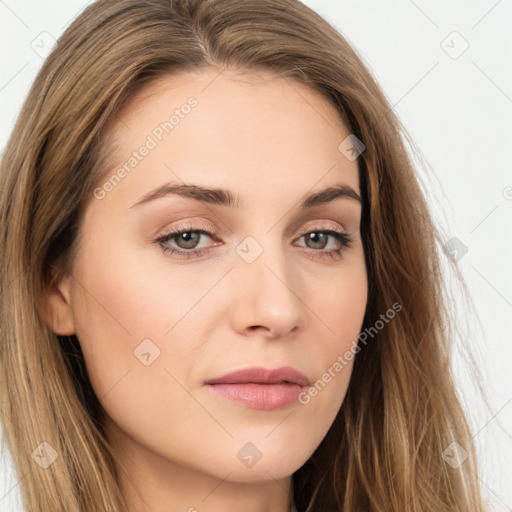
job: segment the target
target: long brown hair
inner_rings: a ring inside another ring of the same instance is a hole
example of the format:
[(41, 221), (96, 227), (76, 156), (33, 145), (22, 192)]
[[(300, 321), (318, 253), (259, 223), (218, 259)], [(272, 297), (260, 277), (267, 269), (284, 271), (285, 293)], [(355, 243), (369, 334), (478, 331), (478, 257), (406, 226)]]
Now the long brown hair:
[[(474, 446), (450, 371), (450, 348), (453, 332), (443, 285), (441, 241), (404, 142), (410, 139), (373, 77), (343, 36), (310, 8), (295, 0), (101, 0), (89, 6), (64, 33), (42, 67), (28, 95), (9, 140), (1, 163), (0, 228), (1, 243), (0, 392), (4, 441), (10, 450), (27, 511), (81, 512), (122, 511), (128, 509), (119, 486), (115, 457), (103, 432), (104, 412), (90, 385), (76, 336), (56, 336), (41, 319), (36, 299), (59, 273), (69, 270), (83, 213), (105, 171), (108, 149), (104, 142), (105, 131), (126, 101), (142, 87), (162, 76), (213, 66), (218, 69), (271, 70), (282, 77), (300, 81), (323, 94), (337, 110), (348, 130), (366, 145), (358, 160), (363, 207), (361, 229), (369, 283), (369, 300), (362, 328), (371, 330), (393, 303), (401, 304), (401, 311), (358, 349), (347, 394), (332, 427), (312, 457), (293, 474), (294, 499), (299, 512), (370, 511), (482, 511)], [(455, 441), (466, 459), (459, 465), (449, 465), (441, 454)], [(34, 452), (44, 459), (58, 458), (46, 468), (34, 462)]]

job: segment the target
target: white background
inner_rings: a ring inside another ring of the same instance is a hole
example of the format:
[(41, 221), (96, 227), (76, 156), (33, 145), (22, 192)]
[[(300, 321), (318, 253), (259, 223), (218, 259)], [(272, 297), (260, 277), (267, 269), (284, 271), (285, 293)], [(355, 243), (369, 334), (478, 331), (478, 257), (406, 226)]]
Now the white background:
[[(493, 511), (512, 511), (512, 372), (510, 365), (512, 356), (512, 182), (512, 0), (451, 0), (388, 0), (381, 2), (365, 0), (306, 0), (307, 4), (328, 20), (349, 40), (381, 85), (390, 103), (419, 148), (426, 165), (417, 167), (437, 221), (446, 235), (446, 241), (456, 236), (468, 249), (458, 263), (469, 286), (475, 310), (470, 311), (462, 301), (457, 303), (456, 313), (461, 325), (469, 324), (468, 332), (458, 340), (473, 350), (490, 401), (489, 409), (484, 408), (474, 389), (475, 384), (463, 369), (461, 356), (454, 360), (454, 370), (471, 424), (481, 463), (480, 482)], [(0, 150), (4, 148), (18, 111), (43, 60), (35, 48), (59, 36), (87, 3), (79, 0), (41, 1), (0, 0)], [(20, 511), (18, 479), (12, 472), (9, 453), (4, 453), (0, 461), (0, 511)]]

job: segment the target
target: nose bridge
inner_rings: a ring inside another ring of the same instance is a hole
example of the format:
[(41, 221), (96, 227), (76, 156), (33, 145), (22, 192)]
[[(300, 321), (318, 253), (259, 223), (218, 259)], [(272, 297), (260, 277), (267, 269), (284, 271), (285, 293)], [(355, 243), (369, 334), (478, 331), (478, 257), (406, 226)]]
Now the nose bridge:
[(255, 236), (251, 235), (247, 236), (235, 249), (237, 254), (234, 277), (236, 289), (234, 293), (234, 299), (236, 311), (235, 318), (239, 328), (245, 329), (257, 326), (268, 328), (276, 336), (282, 336), (305, 322), (304, 306), (299, 297), (299, 276), (294, 276), (294, 268), (289, 258), (289, 252), (277, 230), (268, 231), (261, 229)]

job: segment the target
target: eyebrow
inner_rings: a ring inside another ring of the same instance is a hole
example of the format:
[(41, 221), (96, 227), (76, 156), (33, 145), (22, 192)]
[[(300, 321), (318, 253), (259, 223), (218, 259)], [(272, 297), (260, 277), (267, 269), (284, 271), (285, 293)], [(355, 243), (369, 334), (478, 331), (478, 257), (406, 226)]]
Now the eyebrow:
[[(215, 205), (226, 206), (234, 208), (240, 208), (241, 201), (239, 196), (226, 189), (216, 188), (207, 188), (202, 186), (190, 184), (179, 184), (167, 183), (147, 193), (129, 209), (172, 194), (187, 198), (193, 199), (210, 204)], [(362, 205), (362, 200), (358, 193), (351, 187), (345, 184), (336, 184), (325, 189), (308, 195), (301, 201), (299, 208), (304, 209), (325, 204), (340, 198), (354, 200), (358, 202)]]

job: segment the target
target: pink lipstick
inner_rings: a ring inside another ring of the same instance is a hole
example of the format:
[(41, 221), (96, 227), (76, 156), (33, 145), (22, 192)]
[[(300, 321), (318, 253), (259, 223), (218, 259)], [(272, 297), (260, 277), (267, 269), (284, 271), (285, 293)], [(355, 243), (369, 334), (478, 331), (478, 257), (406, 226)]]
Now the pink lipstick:
[(207, 380), (204, 384), (215, 393), (255, 409), (270, 410), (279, 409), (296, 401), (299, 394), (311, 384), (306, 376), (294, 368), (288, 366), (270, 370), (260, 367), (255, 367), (237, 371), (227, 374), (221, 377)]

